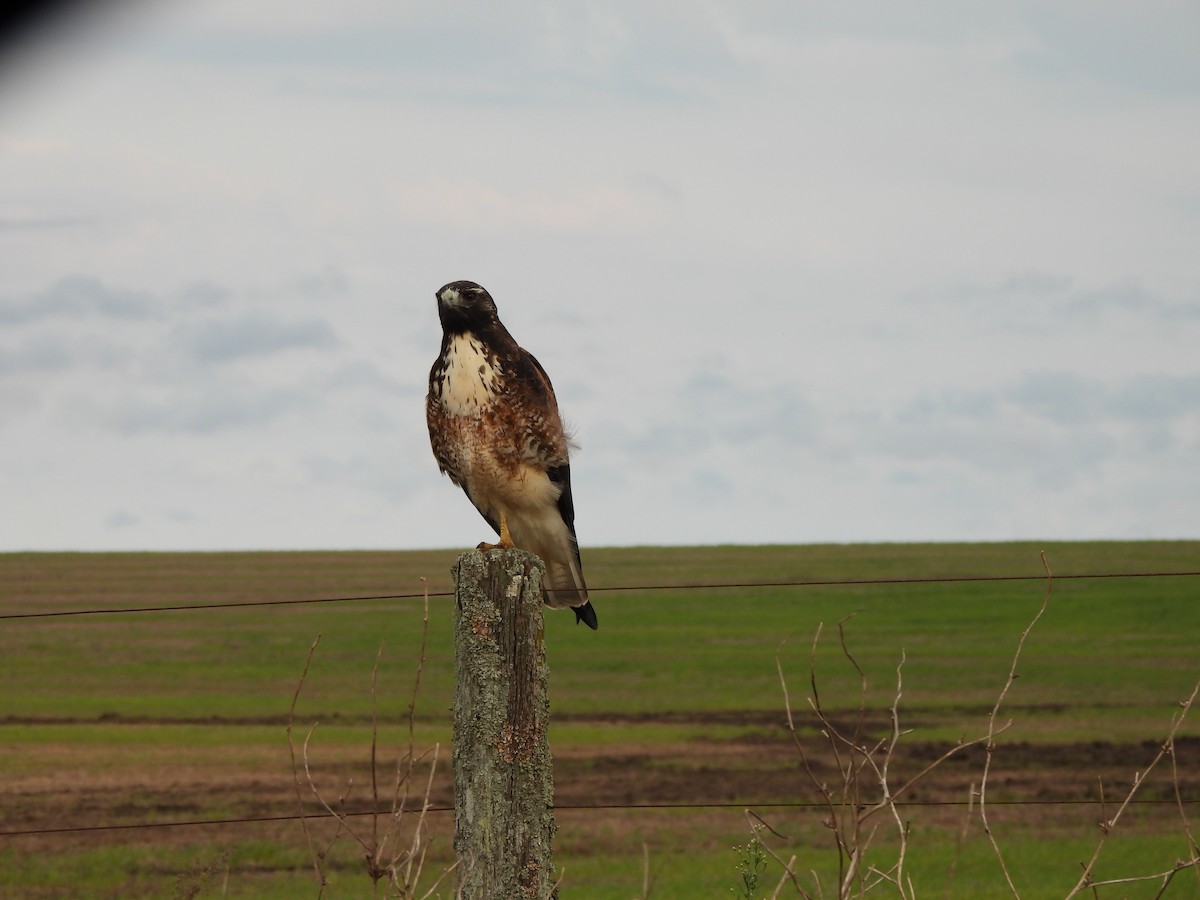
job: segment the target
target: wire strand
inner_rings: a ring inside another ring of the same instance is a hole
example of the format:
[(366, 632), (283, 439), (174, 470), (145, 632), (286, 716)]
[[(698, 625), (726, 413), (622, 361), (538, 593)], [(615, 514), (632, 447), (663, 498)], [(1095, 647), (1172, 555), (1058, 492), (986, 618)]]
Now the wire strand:
[[(267, 607), (306, 604), (339, 603), (386, 600), (419, 599), (425, 596), (424, 592), (403, 594), (269, 600), (241, 601), (226, 603), (214, 602), (160, 606), (97, 608), (74, 610), (0, 614), (0, 620), (86, 616), (114, 614), (147, 613), (207, 610), (240, 609), (252, 607)], [(430, 592), (429, 597), (443, 597), (452, 596), (451, 592)]]
[[(163, 829), (275, 823), (336, 818), (358, 818), (376, 815), (398, 815), (391, 809), (345, 811), (336, 817), (322, 812), (212, 819), (197, 819), (150, 823), (134, 823), (21, 829), (0, 831), (0, 838)], [(722, 802), (690, 803), (657, 802), (606, 804), (557, 804), (550, 807), (554, 812), (585, 811), (740, 809), (771, 809), (826, 810), (829, 804), (821, 801), (785, 802), (726, 801)], [(1062, 799), (1016, 799), (989, 801), (989, 805), (1009, 807), (1101, 806), (1101, 800), (1094, 798), (1066, 798)], [(967, 800), (915, 801), (895, 800), (896, 807), (917, 808), (949, 808), (977, 805), (977, 801)], [(1135, 799), (1129, 804), (1139, 806), (1188, 805), (1200, 804), (1200, 799), (1153, 798)], [(429, 806), (424, 808), (425, 813), (445, 813), (455, 811), (453, 806)], [(400, 810), (404, 813), (420, 814), (421, 808)]]
[[(762, 581), (702, 584), (624, 585), (589, 587), (589, 592), (718, 590), (731, 589), (833, 587), (1023, 582), (1047, 580), (1044, 575), (937, 576), (933, 577), (820, 580)], [(238, 601), (225, 603), (213, 602), (159, 606), (116, 607), (0, 614), (0, 620), (11, 620), (123, 614), (238, 609), (313, 604), (329, 604), (374, 601), (420, 599), (427, 595), (423, 592), (408, 593), (289, 599)], [(1200, 571), (1177, 571), (1173, 572), (1089, 573), (1054, 575), (1055, 581), (1133, 578), (1198, 577)], [(453, 597), (453, 591), (428, 592), (430, 598)]]

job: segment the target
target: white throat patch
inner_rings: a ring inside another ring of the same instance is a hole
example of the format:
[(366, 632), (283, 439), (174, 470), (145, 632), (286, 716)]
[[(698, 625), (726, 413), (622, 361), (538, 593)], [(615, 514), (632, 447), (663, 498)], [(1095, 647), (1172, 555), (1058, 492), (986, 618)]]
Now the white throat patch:
[(476, 415), (491, 404), (495, 398), (498, 385), (498, 373), (492, 366), (482, 344), (473, 333), (468, 332), (452, 338), (445, 357), (446, 367), (440, 385), (441, 403), (451, 415), (464, 416)]

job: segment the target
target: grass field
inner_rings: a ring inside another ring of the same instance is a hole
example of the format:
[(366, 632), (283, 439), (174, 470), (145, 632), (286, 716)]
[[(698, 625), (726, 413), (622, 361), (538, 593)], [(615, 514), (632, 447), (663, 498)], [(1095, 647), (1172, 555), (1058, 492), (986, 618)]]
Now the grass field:
[[(732, 896), (738, 853), (751, 835), (744, 808), (756, 809), (783, 837), (767, 836), (772, 847), (818, 876), (826, 896), (836, 896), (837, 859), (819, 809), (770, 806), (819, 800), (787, 732), (775, 656), (786, 673), (803, 743), (819, 762), (824, 745), (807, 705), (813, 636), (824, 625), (815, 656), (822, 706), (838, 722), (853, 723), (860, 702), (859, 677), (838, 646), (837, 623), (844, 618), (847, 644), (867, 678), (865, 735), (884, 736), (902, 652), (904, 685), (894, 785), (963, 738), (982, 736), (1020, 636), (1043, 603), (1042, 549), (1056, 577), (1048, 607), (1028, 639), (1000, 718), (1013, 723), (997, 742), (988, 783), (991, 825), (1023, 898), (1063, 896), (1097, 846), (1101, 783), (1109, 814), (1157, 751), (1180, 704), (1200, 678), (1200, 577), (1068, 579), (1062, 575), (1200, 571), (1199, 542), (586, 549), (585, 562), (602, 628), (590, 633), (564, 612), (546, 613), (558, 827), (555, 861), (564, 872), (562, 897), (626, 898), (641, 896), (646, 852), (653, 898)], [(377, 696), (381, 768), (390, 768), (408, 741), (406, 718), (422, 631), (423, 601), (419, 597), (0, 620), (0, 875), (0, 897), (316, 897), (311, 850), (294, 815), (298, 808), (285, 728), (308, 648), (321, 635), (295, 714), (300, 734), (319, 722), (309, 744), (314, 779), (332, 800), (353, 780), (348, 808), (370, 805), (371, 668), (383, 641)], [(416, 745), (442, 747), (432, 803), (452, 806), (448, 745), (453, 672), (449, 597), (453, 551), (419, 552), (180, 554), (0, 554), (0, 615), (412, 594), (431, 591), (428, 648), (416, 710)], [(909, 798), (904, 814), (911, 827), (905, 865), (919, 896), (1010, 897), (991, 845), (963, 803), (982, 774), (985, 753), (975, 747), (939, 767)], [(1112, 878), (1164, 871), (1189, 852), (1184, 819), (1173, 802), (1133, 806), (1103, 850), (1099, 875)], [(1140, 797), (1170, 802), (1177, 784), (1200, 835), (1200, 709), (1178, 732), (1175, 779), (1166, 763), (1145, 782)], [(357, 845), (342, 835), (326, 862), (332, 897), (372, 896)], [(1023, 581), (659, 589), (655, 586), (973, 577), (1033, 576)], [(451, 860), (452, 813), (431, 813), (433, 870)], [(896, 831), (885, 822), (870, 852), (881, 868), (895, 859)], [(1155, 897), (1160, 885), (1142, 882), (1098, 890), (1101, 897)], [(1161, 896), (1200, 897), (1200, 877), (1184, 870)], [(268, 821), (110, 830), (47, 831), (244, 818)], [(320, 836), (332, 833), (324, 819), (310, 826)]]

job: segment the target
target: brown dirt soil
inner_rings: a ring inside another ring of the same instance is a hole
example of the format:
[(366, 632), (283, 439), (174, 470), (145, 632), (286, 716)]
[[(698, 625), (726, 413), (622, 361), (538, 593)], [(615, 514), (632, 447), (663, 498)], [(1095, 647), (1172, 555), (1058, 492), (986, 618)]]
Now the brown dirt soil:
[[(815, 780), (837, 793), (845, 783), (827, 740), (819, 736), (804, 737), (798, 749), (786, 729), (760, 720), (760, 715), (721, 714), (709, 724), (746, 726), (742, 737), (647, 744), (609, 744), (598, 750), (576, 746), (555, 752), (556, 803), (563, 819), (572, 819), (574, 807), (606, 807), (588, 812), (592, 833), (624, 829), (628, 807), (695, 803), (688, 816), (703, 817), (726, 804), (739, 815), (743, 808), (773, 809), (772, 804), (814, 804), (813, 815), (821, 815), (824, 802)], [(140, 756), (141, 764), (125, 767), (101, 760), (94, 747), (53, 748), (54, 765), (37, 773), (9, 776), (0, 792), (0, 832), (291, 816), (298, 810), (296, 785), (282, 734), (279, 747), (267, 753), (254, 750), (232, 755), (214, 747), (210, 758), (192, 753), (185, 764), (152, 754)], [(992, 761), (987, 800), (998, 805), (1034, 800), (1036, 807), (1022, 807), (1025, 820), (1096, 820), (1103, 817), (1100, 792), (1110, 812), (1130, 790), (1135, 773), (1144, 771), (1160, 748), (1158, 743), (1120, 744), (1101, 741), (1065, 744), (1035, 744), (1000, 740)], [(979, 784), (987, 754), (981, 745), (953, 754), (902, 794), (902, 801), (934, 805), (950, 818), (961, 818), (963, 805)], [(335, 807), (351, 778), (354, 785), (343, 804), (349, 810), (371, 809), (369, 747), (322, 747), (318, 736), (312, 748), (312, 778), (325, 799)], [(1175, 741), (1175, 781), (1168, 756), (1142, 784), (1138, 799), (1156, 801), (1147, 815), (1179, 818), (1174, 791), (1193, 804), (1200, 798), (1200, 738), (1189, 737)], [(895, 791), (952, 748), (952, 744), (907, 741), (902, 737), (889, 764), (889, 783)], [(235, 823), (161, 828), (139, 833), (159, 841), (183, 840), (189, 833), (244, 835), (249, 826), (266, 833), (298, 832), (295, 820), (247, 825)], [(24, 846), (68, 841), (75, 846), (129, 839), (132, 832), (124, 829), (5, 837)], [(449, 750), (443, 747), (429, 800), (438, 810), (453, 807)], [(388, 805), (395, 776), (395, 749), (379, 748), (381, 804)], [(860, 783), (859, 801), (868, 804), (879, 797), (878, 783), (864, 770)], [(305, 782), (301, 791), (307, 814), (323, 815)], [(419, 802), (426, 768), (415, 776), (411, 803)], [(873, 744), (885, 733), (873, 723), (864, 742)], [(873, 753), (876, 764), (883, 764), (884, 752)]]

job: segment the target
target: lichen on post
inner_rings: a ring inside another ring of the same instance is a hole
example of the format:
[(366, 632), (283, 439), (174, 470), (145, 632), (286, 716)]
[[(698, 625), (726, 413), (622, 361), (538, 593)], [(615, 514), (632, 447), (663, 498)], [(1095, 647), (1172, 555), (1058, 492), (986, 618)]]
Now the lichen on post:
[(547, 732), (549, 709), (542, 612), (542, 583), (545, 567), (536, 555), (520, 550), (470, 551), (459, 558), (453, 570), (456, 585), (455, 634), (456, 684), (453, 739), (455, 802), (455, 841), (461, 896), (467, 900), (527, 898), (543, 900), (554, 893), (551, 841), (554, 833), (552, 767)]

